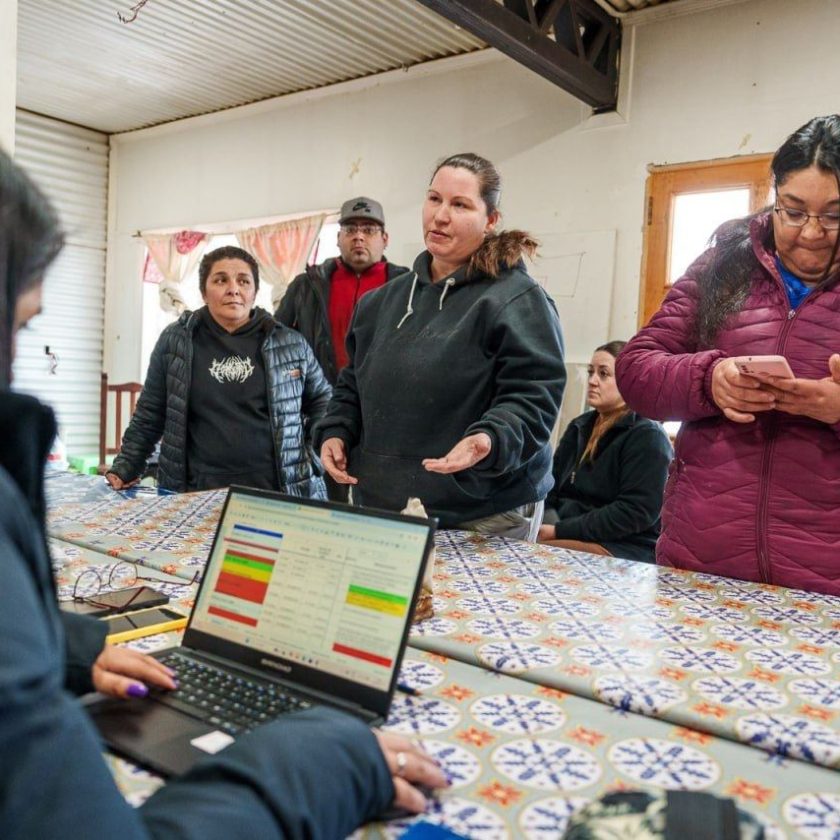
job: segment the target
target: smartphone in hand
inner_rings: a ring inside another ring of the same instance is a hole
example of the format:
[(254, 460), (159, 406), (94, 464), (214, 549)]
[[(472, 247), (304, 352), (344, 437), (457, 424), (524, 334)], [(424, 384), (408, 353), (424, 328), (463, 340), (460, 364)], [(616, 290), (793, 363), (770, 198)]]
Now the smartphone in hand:
[(740, 356), (733, 359), (738, 369), (742, 374), (759, 378), (764, 376), (768, 376), (786, 379), (793, 379), (794, 375), (785, 357), (780, 355), (758, 355), (756, 356)]

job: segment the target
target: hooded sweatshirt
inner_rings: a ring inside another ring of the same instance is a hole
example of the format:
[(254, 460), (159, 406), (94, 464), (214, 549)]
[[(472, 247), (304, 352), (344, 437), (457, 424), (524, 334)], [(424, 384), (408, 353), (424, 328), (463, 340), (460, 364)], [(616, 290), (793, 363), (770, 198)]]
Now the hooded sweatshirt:
[[(416, 259), (413, 272), (395, 279), (360, 299), (347, 341), (350, 363), (341, 375), (325, 417), (316, 425), (316, 446), (332, 436), (342, 438), (349, 453), (349, 473), (359, 479), (353, 495), (361, 505), (401, 510), (410, 496), (417, 496), (445, 528), (543, 499), (552, 485), (550, 435), (559, 410), (565, 383), (562, 336), (556, 309), (547, 294), (527, 275), (522, 262), (502, 270), (498, 279), (481, 274), (468, 279), (464, 267), (436, 284), (430, 278), (430, 255), (425, 251)], [(425, 471), (422, 459), (442, 457), (465, 436), (485, 431), (493, 441), (490, 454), (473, 468), (448, 476)]]
[(266, 489), (278, 489), (278, 481), (272, 437), (265, 364), (261, 350), (265, 335), (264, 320), (271, 317), (261, 310), (256, 310), (248, 322), (231, 334), (213, 319), (205, 307), (198, 311), (200, 320), (193, 336), (193, 357), (188, 414), (187, 459), (188, 487), (195, 490), (211, 489), (236, 483)]

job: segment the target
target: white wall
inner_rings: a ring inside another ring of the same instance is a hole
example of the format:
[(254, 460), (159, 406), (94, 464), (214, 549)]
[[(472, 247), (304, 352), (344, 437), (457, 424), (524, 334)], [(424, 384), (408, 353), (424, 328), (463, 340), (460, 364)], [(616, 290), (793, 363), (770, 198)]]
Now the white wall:
[(15, 129), (15, 115), (17, 64), (17, 0), (0, 0), (0, 147), (10, 154), (14, 153)]
[(756, 0), (700, 14), (649, 24), (625, 32), (624, 113), (591, 119), (576, 100), (504, 57), (452, 59), (441, 74), (420, 69), (337, 86), (332, 94), (298, 95), (163, 127), (113, 137), (112, 201), (105, 365), (117, 377), (136, 378), (140, 375), (139, 274), (143, 246), (129, 235), (136, 230), (282, 214), (339, 205), (348, 196), (365, 192), (385, 204), (395, 261), (409, 261), (420, 248), (419, 208), (432, 163), (445, 154), (469, 149), (486, 155), (499, 166), (506, 181), (502, 204), (506, 223), (564, 241), (580, 233), (616, 231), (614, 276), (603, 278), (602, 310), (592, 313), (593, 330), (582, 329), (575, 299), (559, 300), (571, 334), (569, 359), (584, 362), (594, 345), (608, 338), (627, 338), (636, 328), (645, 180), (649, 165), (770, 151), (810, 116), (839, 110), (831, 58), (840, 40), (840, 3), (836, 0)]

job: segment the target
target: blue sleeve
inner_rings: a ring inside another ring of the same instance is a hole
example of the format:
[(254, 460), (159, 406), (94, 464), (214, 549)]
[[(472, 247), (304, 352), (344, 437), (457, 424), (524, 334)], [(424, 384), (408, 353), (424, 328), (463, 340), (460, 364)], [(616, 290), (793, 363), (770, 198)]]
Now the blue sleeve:
[(372, 733), (363, 723), (335, 712), (321, 711), (296, 715), (264, 727), (197, 765), (190, 773), (164, 787), (139, 810), (132, 809), (119, 792), (101, 756), (102, 747), (83, 709), (63, 690), (62, 633), (55, 606), (43, 600), (28, 566), (37, 567), (36, 546), (30, 558), (0, 527), (0, 549), (5, 581), (0, 593), (0, 739), (0, 836), (7, 840), (56, 837), (89, 838), (192, 838), (210, 840), (343, 837), (384, 809), (394, 796), (390, 774)]
[[(371, 730), (357, 719), (325, 708), (292, 715), (256, 730), (219, 754), (195, 766), (188, 774), (157, 792), (140, 810), (144, 819), (155, 837), (236, 838), (293, 838), (297, 840), (328, 840), (346, 837), (358, 826), (383, 812), (394, 798), (394, 788), (384, 759)], [(186, 828), (185, 813), (190, 815)]]
[(60, 611), (65, 637), (65, 688), (73, 694), (80, 695), (94, 690), (92, 679), (92, 666), (104, 648), (108, 624), (95, 618)]

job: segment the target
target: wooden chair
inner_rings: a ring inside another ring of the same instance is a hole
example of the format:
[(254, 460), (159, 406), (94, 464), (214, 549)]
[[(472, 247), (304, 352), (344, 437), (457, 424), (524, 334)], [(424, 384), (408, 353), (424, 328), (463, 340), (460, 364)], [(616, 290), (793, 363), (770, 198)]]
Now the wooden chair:
[[(124, 395), (129, 394), (128, 414), (126, 420), (126, 426), (135, 410), (138, 396), (142, 389), (142, 384), (135, 382), (108, 385), (108, 373), (102, 372), (101, 377), (100, 410), (99, 465), (98, 470), (100, 474), (104, 474), (108, 468), (106, 461), (107, 455), (114, 455), (119, 452), (124, 429), (123, 418), (123, 409)], [(108, 393), (115, 393), (115, 416), (113, 446), (107, 446), (108, 416)]]

